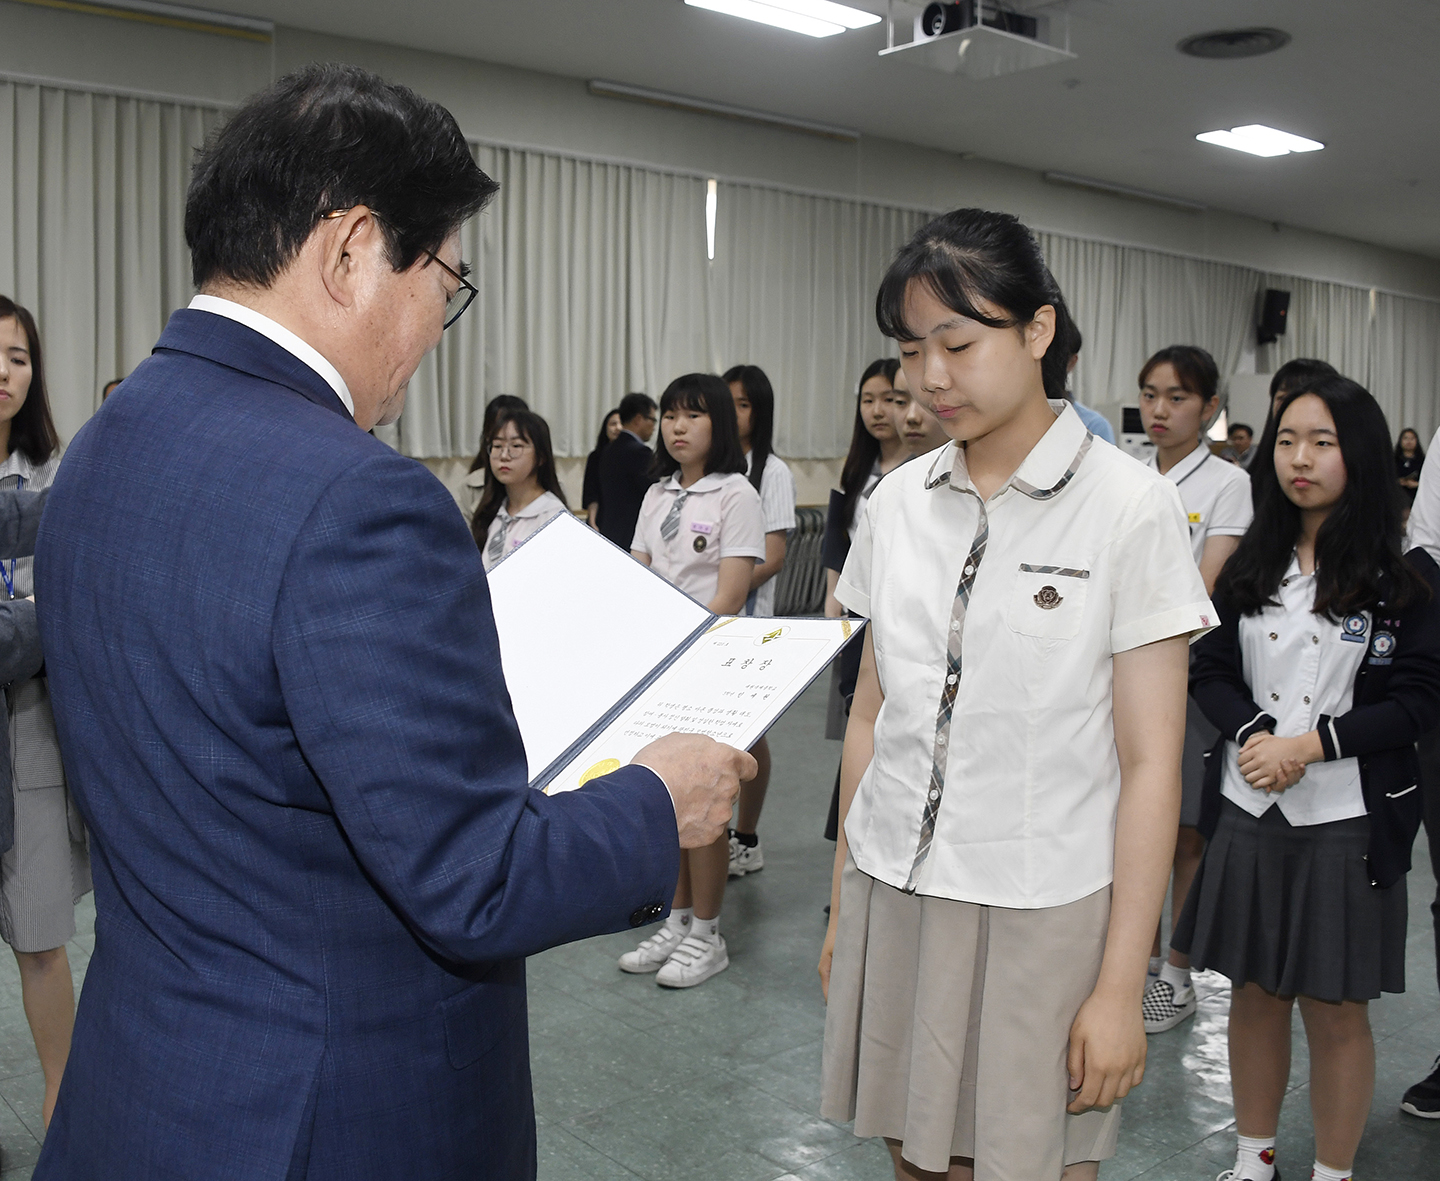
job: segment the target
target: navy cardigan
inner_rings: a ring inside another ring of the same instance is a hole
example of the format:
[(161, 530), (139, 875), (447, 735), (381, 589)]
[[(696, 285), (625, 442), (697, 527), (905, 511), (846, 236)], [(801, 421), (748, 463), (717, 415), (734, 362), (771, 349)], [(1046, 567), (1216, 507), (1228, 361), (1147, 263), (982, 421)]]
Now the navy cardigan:
[[(1317, 728), (1327, 761), (1353, 756), (1359, 760), (1363, 797), (1372, 827), (1366, 861), (1372, 886), (1386, 888), (1403, 877), (1410, 868), (1412, 847), (1422, 816), (1415, 741), (1440, 722), (1440, 568), (1426, 552), (1416, 548), (1406, 558), (1432, 588), (1432, 598), (1398, 611), (1388, 611), (1382, 601), (1374, 610), (1374, 635), (1388, 635), (1394, 642), (1377, 649), (1374, 638), (1356, 675), (1352, 709), (1337, 717), (1322, 716)], [(1243, 674), (1238, 614), (1221, 596), (1214, 597), (1221, 624), (1193, 647), (1189, 690), (1207, 717), (1222, 733), (1214, 748), (1208, 753), (1200, 829), (1209, 838), (1218, 824), (1226, 741), (1242, 744), (1255, 732), (1271, 730), (1276, 723), (1255, 701)]]

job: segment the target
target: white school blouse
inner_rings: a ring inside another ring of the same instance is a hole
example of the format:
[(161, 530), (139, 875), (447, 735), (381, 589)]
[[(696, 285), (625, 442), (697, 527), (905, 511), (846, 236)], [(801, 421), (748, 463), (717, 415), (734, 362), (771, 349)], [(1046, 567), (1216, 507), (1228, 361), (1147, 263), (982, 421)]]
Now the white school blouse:
[[(1292, 738), (1316, 729), (1322, 714), (1334, 718), (1352, 708), (1355, 677), (1373, 641), (1379, 653), (1386, 642), (1384, 636), (1372, 637), (1373, 620), (1369, 612), (1355, 612), (1338, 622), (1314, 614), (1315, 577), (1301, 573), (1297, 557), (1284, 575), (1276, 596), (1281, 604), (1241, 618), (1238, 628), (1244, 678), (1261, 710), (1276, 719), (1275, 735)], [(1221, 794), (1256, 817), (1276, 805), (1291, 825), (1302, 826), (1326, 823), (1366, 814), (1357, 757), (1310, 764), (1297, 784), (1278, 794), (1249, 786), (1238, 768), (1239, 745), (1231, 740), (1226, 745)]]
[[(772, 453), (767, 457), (759, 491), (764, 533), (794, 530), (796, 523), (795, 509), (797, 497), (795, 481), (787, 465)], [(753, 593), (752, 600), (747, 601), (745, 614), (764, 617), (774, 616), (777, 576), (772, 576)], [(753, 452), (746, 452), (747, 480), (753, 465)]]
[[(737, 473), (711, 473), (682, 490), (676, 473), (649, 488), (642, 503), (630, 549), (650, 556), (651, 568), (701, 604), (706, 606), (715, 596), (722, 557), (764, 557), (764, 529), (760, 497), (744, 475)], [(680, 494), (686, 494), (675, 535), (669, 542), (662, 537), (662, 524)]]
[[(1210, 536), (1243, 536), (1253, 517), (1253, 508), (1250, 477), (1243, 469), (1211, 454), (1203, 440), (1197, 448), (1163, 475), (1177, 486), (1188, 520), (1190, 540), (1197, 566), (1202, 557), (1206, 542)], [(1157, 457), (1152, 454), (1147, 461), (1152, 470), (1158, 471)]]
[(547, 490), (519, 511), (511, 514), (506, 505), (502, 505), (489, 526), (485, 545), (482, 550), (482, 562), (487, 573), (516, 548), (557, 515), (567, 511), (567, 507), (561, 499)]
[(840, 603), (869, 618), (883, 700), (874, 728), (874, 756), (848, 813), (845, 831), (858, 868), (885, 883), (911, 892), (1009, 908), (1054, 907), (1078, 900), (1111, 883), (1120, 778), (1112, 716), (1113, 654), (1167, 638), (1204, 634), (1217, 620), (1194, 562), (1175, 485), (1090, 434), (1067, 403), (1050, 402), (1058, 417), (1009, 481), (983, 504), (969, 479), (962, 450), (952, 443), (889, 474), (872, 495), (838, 586)]

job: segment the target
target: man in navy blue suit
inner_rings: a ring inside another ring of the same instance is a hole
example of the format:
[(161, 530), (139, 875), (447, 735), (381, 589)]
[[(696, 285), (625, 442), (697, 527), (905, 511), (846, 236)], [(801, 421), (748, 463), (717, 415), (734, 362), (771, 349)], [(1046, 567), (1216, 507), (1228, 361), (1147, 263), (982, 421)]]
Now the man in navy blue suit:
[(536, 1174), (523, 958), (557, 943), (654, 921), (675, 885), (679, 847), (702, 847), (720, 836), (750, 756), (692, 735), (662, 739), (617, 773), (554, 799), (527, 788), (527, 763), (508, 699), (480, 556), (448, 492), (427, 472), (366, 433), (400, 414), (409, 377), (468, 299), (457, 230), (494, 192), (448, 111), (357, 69), (328, 66), (289, 76), (242, 108), (196, 162), (185, 227), (199, 297), (172, 317), (154, 351), (75, 438), (52, 490), (37, 549), (36, 578), (51, 691), (71, 786), (90, 829), (96, 890), (96, 944), (78, 1010), (73, 1050), (35, 1177), (71, 1181), (528, 1178)]

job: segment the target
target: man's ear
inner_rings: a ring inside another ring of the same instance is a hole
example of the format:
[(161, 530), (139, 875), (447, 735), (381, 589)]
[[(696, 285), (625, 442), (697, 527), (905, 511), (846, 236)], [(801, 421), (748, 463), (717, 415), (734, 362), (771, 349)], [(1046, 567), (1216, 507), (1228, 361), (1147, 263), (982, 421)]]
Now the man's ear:
[(377, 264), (388, 266), (387, 245), (377, 219), (367, 206), (356, 205), (337, 217), (323, 220), (316, 230), (321, 281), (334, 303), (346, 309), (352, 308), (362, 289), (372, 281)]

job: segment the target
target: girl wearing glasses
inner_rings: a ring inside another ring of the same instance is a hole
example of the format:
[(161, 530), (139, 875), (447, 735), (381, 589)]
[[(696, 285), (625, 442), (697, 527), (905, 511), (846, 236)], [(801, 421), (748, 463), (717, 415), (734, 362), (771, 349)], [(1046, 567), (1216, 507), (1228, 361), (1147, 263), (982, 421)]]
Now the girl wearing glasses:
[(556, 515), (568, 510), (557, 476), (548, 426), (542, 417), (527, 409), (506, 409), (499, 413), (489, 440), (488, 459), (481, 498), (472, 520), (472, 529), (487, 572)]

